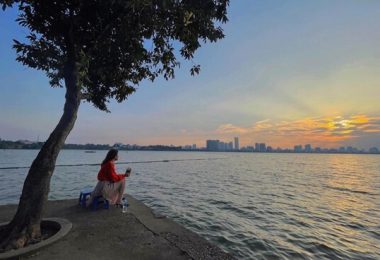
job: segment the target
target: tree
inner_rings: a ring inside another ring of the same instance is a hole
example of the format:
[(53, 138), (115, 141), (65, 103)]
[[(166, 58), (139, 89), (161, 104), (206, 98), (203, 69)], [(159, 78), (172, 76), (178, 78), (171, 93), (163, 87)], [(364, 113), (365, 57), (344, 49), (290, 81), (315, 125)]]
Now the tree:
[[(227, 22), (227, 9), (229, 0), (73, 0), (50, 1), (46, 0), (0, 0), (3, 10), (13, 7), (19, 10), (17, 22), (30, 30), (25, 44), (14, 39), (14, 47), (18, 55), (16, 59), (25, 65), (46, 72), (52, 87), (65, 87), (66, 91), (63, 115), (36, 157), (30, 168), (24, 184), (17, 211), (10, 223), (0, 233), (0, 248), (4, 250), (23, 247), (34, 241), (39, 240), (41, 236), (40, 224), (49, 191), (50, 180), (54, 170), (57, 156), (74, 125), (81, 100), (92, 103), (98, 109), (108, 111), (107, 104), (112, 97), (120, 103), (136, 90), (136, 86), (144, 79), (154, 80), (161, 75), (167, 80), (174, 78), (174, 69), (180, 65), (176, 57), (182, 57), (186, 60), (191, 60), (196, 50), (201, 46), (200, 42), (214, 42), (224, 37), (221, 24)], [(192, 75), (199, 73), (200, 65), (194, 65), (190, 71)]]

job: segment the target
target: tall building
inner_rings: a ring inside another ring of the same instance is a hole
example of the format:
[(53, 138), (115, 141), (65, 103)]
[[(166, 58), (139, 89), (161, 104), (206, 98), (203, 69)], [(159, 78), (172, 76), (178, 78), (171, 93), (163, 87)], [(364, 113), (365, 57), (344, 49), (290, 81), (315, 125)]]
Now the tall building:
[(294, 148), (294, 152), (302, 152), (302, 145), (295, 145)]
[(210, 151), (217, 151), (219, 148), (219, 140), (207, 140), (206, 143), (206, 149)]
[(234, 145), (235, 150), (239, 150), (240, 149), (239, 144), (239, 139), (240, 138), (236, 137), (234, 139), (234, 143), (235, 147)]
[(255, 143), (255, 150), (256, 152), (260, 152), (260, 144), (259, 143)]
[(227, 144), (224, 142), (220, 141), (218, 144), (218, 149), (219, 151), (223, 151), (227, 150)]
[(266, 152), (266, 144), (265, 143), (261, 143), (259, 144), (260, 152)]
[(309, 153), (312, 152), (312, 148), (310, 144), (306, 144), (305, 147), (305, 152)]

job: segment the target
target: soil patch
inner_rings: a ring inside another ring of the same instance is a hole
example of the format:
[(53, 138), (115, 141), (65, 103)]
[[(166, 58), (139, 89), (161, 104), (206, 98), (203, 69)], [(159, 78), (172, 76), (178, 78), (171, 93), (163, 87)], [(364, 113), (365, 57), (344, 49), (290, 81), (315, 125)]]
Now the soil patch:
[(42, 241), (48, 239), (57, 233), (61, 228), (61, 227), (57, 222), (49, 221), (42, 221), (41, 224), (41, 239)]

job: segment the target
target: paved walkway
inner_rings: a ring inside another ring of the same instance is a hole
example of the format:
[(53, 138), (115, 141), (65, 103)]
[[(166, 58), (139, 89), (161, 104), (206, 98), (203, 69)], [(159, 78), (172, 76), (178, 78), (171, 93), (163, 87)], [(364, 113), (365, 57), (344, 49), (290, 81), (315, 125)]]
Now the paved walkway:
[[(45, 217), (55, 217), (68, 219), (73, 225), (72, 229), (64, 238), (49, 246), (20, 259), (68, 259), (72, 260), (79, 259), (183, 259), (234, 259), (226, 253), (203, 238), (165, 217), (155, 216), (149, 208), (139, 201), (128, 195), (128, 201), (130, 205), (126, 214), (121, 214), (121, 209), (111, 206), (109, 210), (103, 209), (93, 211), (79, 207), (77, 200), (48, 201)], [(17, 205), (0, 206), (0, 222), (6, 222), (10, 220), (17, 209)]]

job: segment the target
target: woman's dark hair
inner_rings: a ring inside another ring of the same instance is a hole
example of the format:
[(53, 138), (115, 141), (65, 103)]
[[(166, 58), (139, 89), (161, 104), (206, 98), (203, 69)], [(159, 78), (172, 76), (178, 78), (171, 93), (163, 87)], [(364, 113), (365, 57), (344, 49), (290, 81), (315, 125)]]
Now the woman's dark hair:
[(110, 150), (109, 150), (106, 156), (101, 165), (103, 165), (109, 161), (113, 159), (117, 156), (118, 152), (118, 150), (116, 149), (112, 149)]

